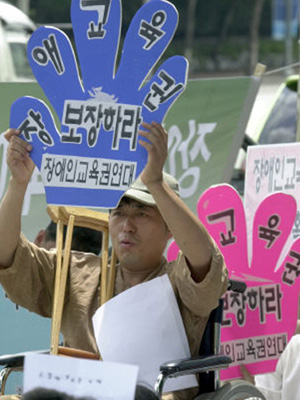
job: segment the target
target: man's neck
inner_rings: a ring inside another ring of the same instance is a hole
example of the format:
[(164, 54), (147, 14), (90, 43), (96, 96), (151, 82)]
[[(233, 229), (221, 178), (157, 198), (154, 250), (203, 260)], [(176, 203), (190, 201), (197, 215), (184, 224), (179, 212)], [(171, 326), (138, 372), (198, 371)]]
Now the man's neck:
[(149, 273), (138, 273), (140, 274), (134, 273), (130, 273), (132, 272), (122, 270), (124, 280), (129, 287), (131, 287), (137, 285), (141, 283), (147, 278), (148, 274)]
[(148, 276), (155, 270), (160, 266), (162, 261), (161, 261), (154, 267), (148, 268), (142, 269), (144, 270), (138, 269), (133, 269), (129, 268), (124, 265), (120, 264), (119, 266), (122, 272), (123, 278), (126, 283), (130, 287), (137, 285), (145, 281)]

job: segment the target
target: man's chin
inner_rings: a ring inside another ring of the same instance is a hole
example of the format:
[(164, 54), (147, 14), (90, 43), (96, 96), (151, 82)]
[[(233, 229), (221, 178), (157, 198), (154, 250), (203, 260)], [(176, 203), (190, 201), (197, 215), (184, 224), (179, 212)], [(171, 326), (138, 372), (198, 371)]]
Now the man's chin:
[(121, 251), (119, 255), (118, 256), (118, 260), (120, 265), (125, 265), (129, 267), (131, 266), (134, 267), (134, 265), (139, 264), (141, 259), (140, 256), (139, 256), (128, 250), (127, 251), (125, 250), (126, 251)]

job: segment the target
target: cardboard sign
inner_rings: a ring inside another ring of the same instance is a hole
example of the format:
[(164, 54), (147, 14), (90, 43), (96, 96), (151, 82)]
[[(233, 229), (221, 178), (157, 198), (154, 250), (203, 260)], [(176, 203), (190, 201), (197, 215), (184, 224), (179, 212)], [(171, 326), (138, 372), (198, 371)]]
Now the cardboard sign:
[[(292, 231), (285, 248), (288, 249), (293, 241), (300, 236), (300, 164), (298, 155), (300, 150), (300, 143), (280, 143), (282, 144), (264, 145), (250, 146), (248, 150), (247, 155), (245, 178), (245, 188), (244, 199), (245, 211), (249, 221), (253, 216), (254, 211), (263, 198), (272, 193), (279, 192), (289, 193), (295, 197), (297, 204), (297, 213)], [(282, 262), (282, 258), (280, 258), (277, 267)], [(248, 226), (249, 231), (252, 226)]]
[[(232, 358), (233, 362), (231, 367), (221, 372), (222, 379), (232, 379), (240, 376), (239, 369), (240, 364), (246, 365), (252, 374), (274, 371), (278, 359), (288, 341), (295, 332), (298, 309), (298, 298), (300, 282), (297, 278), (300, 274), (300, 239), (292, 243), (289, 251), (285, 253), (284, 260), (280, 268), (276, 270), (276, 265), (293, 226), (296, 213), (296, 201), (292, 196), (281, 193), (276, 193), (267, 197), (260, 203), (251, 222), (252, 226), (252, 240), (253, 246), (252, 259), (249, 264), (248, 256), (246, 218), (242, 201), (235, 189), (228, 185), (220, 185), (207, 189), (200, 198), (198, 204), (198, 216), (216, 242), (224, 256), (230, 277), (246, 282), (247, 288), (245, 293), (226, 292), (224, 299), (224, 312), (221, 332), (222, 352)], [(168, 259), (173, 259), (176, 253), (176, 245), (172, 244), (168, 254)]]
[(51, 112), (44, 102), (36, 98), (24, 97), (14, 102), (11, 108), (11, 126), (19, 129), (23, 138), (33, 145), (32, 159), (41, 171), (48, 204), (113, 208), (124, 192), (142, 171), (147, 161), (147, 152), (138, 142), (138, 131), (142, 122), (162, 121), (169, 108), (185, 87), (187, 75), (187, 62), (183, 57), (175, 56), (165, 61), (150, 80), (146, 82), (147, 77), (169, 44), (177, 26), (178, 14), (173, 4), (163, 0), (153, 0), (142, 6), (133, 19), (126, 35), (119, 67), (115, 71), (115, 63), (118, 51), (121, 19), (121, 0), (94, 1), (84, 0), (73, 0), (71, 10), (73, 28), (82, 77), (80, 78), (72, 46), (64, 33), (54, 27), (41, 27), (32, 34), (28, 44), (28, 58), (35, 76), (58, 116), (61, 126), (60, 132), (56, 127)]
[[(169, 153), (165, 170), (179, 179), (181, 197), (195, 214), (199, 194), (213, 184), (220, 182), (228, 182), (231, 177), (236, 156), (242, 141), (243, 134), (254, 97), (252, 93), (259, 86), (256, 77), (234, 77), (221, 79), (204, 79), (190, 80), (184, 92), (170, 109), (165, 120), (165, 127), (169, 134)], [(49, 220), (45, 213), (46, 203), (44, 186), (39, 171), (37, 170), (29, 184), (22, 213), (22, 224), (23, 230), (27, 237), (34, 238), (38, 230), (44, 228)], [(29, 95), (43, 100), (52, 111), (58, 126), (59, 120), (39, 85), (35, 82), (17, 83), (0, 83), (0, 127), (2, 132), (9, 127), (10, 104), (22, 96)], [(0, 135), (0, 198), (3, 197), (10, 176), (7, 171), (6, 156), (7, 143), (3, 135)]]
[(24, 375), (24, 392), (26, 393), (34, 390), (38, 388), (53, 390), (77, 397), (91, 398), (97, 400), (109, 399), (118, 400), (134, 400), (138, 373), (138, 367), (134, 365), (88, 360), (76, 358), (31, 353), (25, 356)]
[(274, 371), (278, 359), (288, 341), (295, 332), (298, 309), (298, 297), (300, 282), (297, 278), (300, 273), (300, 240), (295, 241), (285, 255), (284, 260), (280, 268), (276, 270), (277, 261), (290, 234), (296, 214), (296, 201), (292, 196), (281, 193), (272, 194), (264, 199), (256, 210), (252, 223), (252, 239), (253, 247), (251, 264), (248, 262), (246, 218), (242, 202), (237, 192), (230, 185), (222, 185), (209, 189), (199, 198), (198, 209), (199, 217), (217, 243), (223, 254), (231, 277), (246, 282), (247, 288), (244, 294), (229, 292), (225, 293), (224, 315), (221, 333), (222, 349), (224, 354), (230, 355), (233, 360), (233, 367), (222, 372), (222, 378), (227, 379), (239, 376), (238, 364), (246, 364), (252, 374)]

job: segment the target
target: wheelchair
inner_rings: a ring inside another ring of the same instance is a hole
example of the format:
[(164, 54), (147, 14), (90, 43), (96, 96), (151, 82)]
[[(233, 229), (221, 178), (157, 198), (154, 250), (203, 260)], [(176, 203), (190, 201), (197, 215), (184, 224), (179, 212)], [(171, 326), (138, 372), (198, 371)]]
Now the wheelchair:
[[(100, 305), (112, 297), (115, 272), (116, 258), (113, 251), (109, 276), (107, 271), (108, 257), (108, 218), (107, 214), (75, 207), (56, 207), (52, 206), (47, 209), (53, 221), (57, 223), (57, 260), (52, 321), (51, 343), (50, 350), (43, 351), (43, 353), (89, 359), (100, 359), (100, 355), (59, 346), (59, 335), (68, 264), (73, 230), (74, 225), (100, 230), (103, 234), (102, 251), (102, 259), (103, 275), (101, 281), (101, 294)], [(223, 303), (220, 299), (219, 306), (211, 312), (203, 337), (200, 349), (199, 356), (188, 359), (171, 361), (160, 366), (160, 372), (155, 387), (155, 391), (158, 397), (161, 398), (165, 380), (189, 374), (199, 374), (199, 390), (196, 400), (234, 400), (251, 398), (266, 400), (262, 393), (253, 385), (245, 381), (238, 380), (229, 382), (221, 386), (219, 376), (220, 369), (228, 368), (232, 360), (228, 356), (220, 355), (220, 335), (223, 307)], [(5, 388), (8, 377), (14, 371), (22, 371), (24, 360), (27, 353), (20, 353), (15, 355), (5, 355), (0, 357), (0, 368), (0, 400), (13, 400), (19, 398), (13, 395), (5, 396)], [(246, 290), (246, 285), (241, 282), (230, 280), (228, 290), (242, 291)], [(62, 257), (63, 239), (63, 228), (65, 224), (68, 228), (64, 249), (64, 257)], [(108, 280), (108, 287), (105, 286)]]
[[(197, 374), (199, 383), (198, 394), (193, 400), (241, 400), (246, 399), (267, 400), (263, 394), (252, 384), (243, 380), (236, 380), (230, 381), (221, 385), (220, 378), (220, 370), (229, 367), (232, 361), (230, 357), (220, 354), (220, 335), (223, 311), (223, 300), (220, 299), (218, 307), (212, 311), (208, 320), (203, 336), (199, 352), (199, 356), (186, 359), (170, 361), (165, 363), (160, 366), (160, 372), (155, 385), (155, 390), (159, 398), (161, 398), (164, 384), (168, 379), (190, 374)], [(237, 292), (244, 292), (247, 286), (244, 282), (229, 280), (228, 289)]]
[[(198, 357), (194, 357), (187, 359), (170, 361), (160, 366), (160, 373), (157, 379), (155, 387), (155, 391), (158, 397), (161, 398), (164, 384), (166, 380), (189, 374), (198, 374), (199, 387), (199, 391), (195, 400), (236, 400), (252, 398), (266, 400), (263, 394), (252, 384), (242, 380), (236, 380), (228, 382), (221, 386), (219, 375), (220, 370), (226, 368), (230, 365), (231, 361), (230, 357), (219, 354), (220, 344), (220, 333), (223, 309), (223, 300), (221, 299), (218, 307), (211, 312), (203, 337)], [(22, 370), (24, 359), (27, 353), (22, 353), (14, 355), (0, 356), (0, 366), (4, 366), (0, 373), (0, 400), (13, 400), (13, 397), (4, 396), (5, 390), (5, 385), (11, 372)], [(85, 351), (64, 348), (60, 348), (59, 354), (74, 357), (95, 359), (97, 356)], [(244, 291), (246, 287), (242, 282), (229, 280), (229, 290), (240, 291)], [(51, 351), (43, 351), (42, 353), (49, 354)]]

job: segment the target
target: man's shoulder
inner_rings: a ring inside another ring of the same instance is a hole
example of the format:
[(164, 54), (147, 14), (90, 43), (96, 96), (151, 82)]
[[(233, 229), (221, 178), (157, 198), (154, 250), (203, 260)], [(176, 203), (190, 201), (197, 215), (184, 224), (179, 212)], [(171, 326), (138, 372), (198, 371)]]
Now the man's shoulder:
[(98, 268), (100, 269), (102, 265), (102, 257), (93, 253), (88, 253), (80, 251), (72, 250), (71, 253), (71, 265), (72, 265), (77, 268), (89, 268), (89, 269), (93, 268)]

